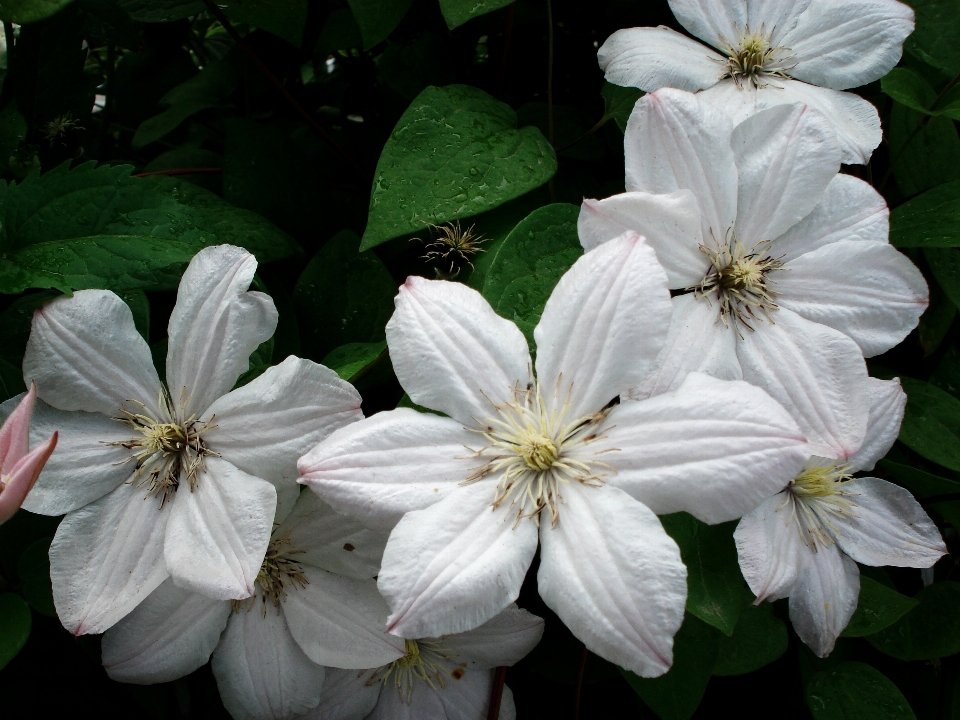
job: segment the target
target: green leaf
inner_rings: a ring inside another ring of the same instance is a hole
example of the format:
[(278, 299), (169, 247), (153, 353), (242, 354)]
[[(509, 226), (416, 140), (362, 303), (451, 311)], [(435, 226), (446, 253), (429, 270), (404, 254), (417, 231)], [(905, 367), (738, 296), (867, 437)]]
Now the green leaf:
[(305, 356), (320, 361), (333, 349), (349, 343), (378, 343), (384, 340), (384, 328), (393, 311), (393, 299), (397, 292), (397, 284), (377, 256), (370, 252), (358, 253), (359, 238), (353, 232), (345, 230), (335, 236), (314, 256), (298, 279), (293, 295), (302, 329), (302, 350)]
[(923, 253), (934, 277), (949, 299), (955, 306), (960, 307), (960, 251), (952, 248), (924, 248)]
[(170, 22), (198, 14), (206, 10), (205, 4), (199, 0), (117, 0), (118, 4), (128, 13), (133, 20), (149, 23)]
[(953, 0), (910, 0), (908, 4), (914, 8), (916, 26), (914, 31), (906, 40), (904, 46), (906, 50), (920, 58), (930, 65), (945, 71), (951, 76), (960, 72), (960, 43), (956, 42), (960, 34), (960, 6)]
[(12, 593), (2, 593), (0, 597), (0, 669), (4, 668), (19, 652), (27, 640), (30, 634), (32, 619), (29, 607), (19, 596)]
[(916, 247), (960, 247), (960, 181), (953, 181), (938, 186), (899, 206), (891, 212), (890, 223), (890, 242), (897, 247), (903, 248)]
[(114, 0), (78, 0), (78, 7), (84, 12), (84, 34), (90, 40), (89, 44), (93, 47), (109, 42), (128, 48), (138, 47), (141, 43), (141, 37), (136, 25), (125, 10)]
[(53, 600), (51, 579), (50, 575), (49, 548), (53, 538), (48, 536), (37, 540), (29, 545), (20, 556), (18, 563), (18, 575), (22, 583), (24, 597), (34, 609), (44, 615), (53, 617), (57, 615)]
[(667, 673), (657, 678), (641, 678), (626, 670), (620, 670), (630, 685), (650, 708), (663, 720), (687, 720), (694, 714), (707, 687), (717, 655), (718, 633), (710, 626), (687, 613), (681, 627), (674, 640), (674, 664)]
[(831, 669), (816, 673), (807, 685), (805, 691), (808, 706), (815, 720), (910, 720), (916, 718), (910, 706), (896, 685), (874, 668), (861, 662), (850, 661), (842, 663)]
[(17, 109), (15, 101), (0, 110), (0, 170), (5, 170), (9, 168), (11, 157), (27, 134), (28, 129), (24, 117)]
[(934, 475), (910, 466), (888, 460), (883, 458), (877, 465), (877, 470), (886, 475), (919, 498), (924, 498), (947, 494), (960, 493), (960, 482)]
[[(554, 147), (562, 149), (557, 153), (561, 156), (584, 161), (595, 161), (601, 158), (606, 150), (598, 134), (586, 134), (594, 124), (593, 120), (583, 112), (575, 108), (561, 105), (554, 105), (553, 111), (554, 131)], [(549, 105), (541, 102), (531, 102), (523, 105), (517, 111), (519, 124), (537, 127), (546, 138), (549, 132)]]
[(931, 374), (928, 381), (956, 397), (960, 398), (960, 353), (956, 346), (949, 346), (937, 366)]
[(643, 91), (637, 88), (619, 86), (605, 81), (600, 93), (605, 103), (604, 119), (613, 119), (622, 132), (625, 132), (627, 122), (637, 101), (644, 95)]
[(860, 591), (857, 608), (849, 623), (842, 633), (843, 637), (862, 637), (876, 633), (894, 623), (918, 604), (915, 599), (905, 596), (868, 577), (860, 575)]
[(299, 246), (288, 236), (260, 216), (232, 206), (211, 193), (187, 182), (165, 177), (131, 178), (129, 166), (97, 167), (91, 162), (70, 170), (67, 164), (8, 188), (0, 199), (0, 292), (15, 293), (31, 287), (51, 287), (64, 290), (99, 287), (121, 290), (137, 288), (174, 289), (189, 258), (205, 246), (227, 243), (247, 248), (263, 263), (298, 254)]
[(0, 19), (9, 22), (23, 25), (39, 21), (55, 14), (62, 8), (74, 0), (0, 0)]
[(364, 49), (369, 49), (386, 39), (397, 26), (406, 14), (412, 4), (413, 0), (348, 0), (349, 6), (360, 29), (364, 44)]
[(307, 18), (308, 0), (231, 0), (225, 1), (219, 0), (218, 4), (231, 21), (249, 24), (277, 35), (298, 48), (301, 46), (304, 26)]
[(385, 355), (387, 351), (386, 341), (372, 343), (349, 343), (339, 347), (327, 354), (321, 364), (336, 371), (343, 380), (352, 382), (371, 365)]
[[(924, 357), (928, 357), (936, 351), (946, 336), (957, 313), (957, 307), (951, 300), (940, 284), (936, 282), (929, 282), (930, 293), (928, 306), (921, 316), (918, 328), (918, 334), (921, 346), (924, 352)], [(951, 250), (948, 248), (930, 248), (927, 250)]]
[(363, 42), (358, 25), (351, 11), (347, 8), (339, 8), (332, 11), (328, 17), (319, 36), (313, 59), (322, 62), (331, 54), (336, 51), (362, 47)]
[(914, 110), (931, 115), (930, 108), (937, 99), (937, 93), (924, 78), (917, 73), (905, 67), (898, 67), (891, 70), (881, 81), (882, 91), (896, 101)]
[(901, 382), (908, 400), (899, 438), (902, 442), (925, 458), (951, 469), (960, 471), (960, 400), (929, 383), (911, 378), (902, 377)]
[(453, 29), (465, 23), (471, 19), (494, 11), (511, 4), (515, 0), (439, 0), (440, 8), (449, 29)]
[(759, 669), (775, 661), (786, 651), (789, 641), (787, 628), (783, 622), (773, 614), (773, 605), (767, 602), (756, 605), (750, 605), (743, 609), (731, 637), (719, 637), (717, 658), (712, 671), (712, 675), (723, 676), (742, 675)]
[(423, 230), (425, 223), (441, 223), (475, 215), (498, 206), (543, 184), (556, 172), (556, 156), (540, 131), (532, 127), (517, 129), (517, 116), (509, 107), (478, 89), (461, 84), (441, 88), (429, 87), (418, 96), (403, 114), (385, 146), (377, 166), (370, 204), (369, 218), (361, 249), (366, 250), (393, 238)]
[(743, 606), (746, 588), (740, 571), (733, 533), (737, 522), (709, 526), (686, 513), (675, 513), (661, 517), (664, 528), (679, 546), (683, 561), (688, 569), (688, 583), (687, 611), (713, 626), (728, 636), (734, 632)]
[(900, 189), (907, 196), (912, 196), (944, 183), (960, 179), (960, 139), (953, 121), (946, 117), (928, 117), (899, 104), (894, 104), (885, 131), (889, 142), (893, 168), (893, 174)]
[(919, 604), (890, 626), (873, 635), (867, 636), (867, 640), (877, 649), (900, 660), (931, 660), (952, 655), (960, 651), (960, 582), (945, 581), (935, 583), (921, 590), (914, 598)]
[(376, 60), (381, 77), (387, 86), (408, 100), (413, 100), (430, 85), (440, 86), (447, 85), (454, 81), (454, 74), (448, 62), (449, 48), (444, 39), (430, 32), (424, 32), (411, 44), (390, 44)]

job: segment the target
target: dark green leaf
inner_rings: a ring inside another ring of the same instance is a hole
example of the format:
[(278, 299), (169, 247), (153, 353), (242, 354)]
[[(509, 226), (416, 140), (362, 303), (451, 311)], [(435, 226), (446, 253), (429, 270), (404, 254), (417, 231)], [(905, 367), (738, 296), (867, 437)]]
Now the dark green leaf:
[(128, 48), (137, 47), (141, 41), (137, 27), (127, 12), (114, 0), (77, 0), (78, 6), (84, 13), (84, 35), (94, 44), (109, 42)]
[(198, 14), (206, 10), (205, 4), (200, 0), (117, 0), (119, 5), (136, 21), (151, 23), (174, 21)]
[(370, 204), (368, 223), (361, 248), (368, 249), (395, 237), (423, 230), (425, 223), (440, 223), (468, 217), (496, 207), (545, 183), (556, 171), (556, 155), (538, 129), (531, 127), (516, 129), (516, 115), (509, 107), (476, 88), (453, 84), (444, 88), (429, 87), (420, 94), (402, 116), (386, 144), (378, 162)]
[(218, 4), (226, 15), (234, 22), (246, 23), (270, 32), (282, 38), (298, 48), (301, 46), (304, 25), (307, 17), (308, 0), (218, 0)]
[(443, 38), (429, 32), (424, 32), (411, 44), (390, 44), (387, 49), (376, 59), (380, 74), (387, 86), (408, 100), (413, 100), (430, 85), (443, 86), (453, 82), (454, 76), (447, 59), (448, 51)]
[(336, 371), (343, 380), (352, 382), (368, 367), (386, 353), (386, 341), (374, 343), (350, 343), (337, 348), (332, 351), (323, 359), (322, 364)]
[(953, 181), (934, 188), (894, 209), (891, 214), (890, 242), (894, 245), (902, 248), (913, 247), (960, 247), (960, 181)]
[(905, 614), (918, 604), (915, 599), (905, 596), (868, 577), (860, 576), (860, 592), (857, 608), (849, 623), (841, 634), (846, 637), (862, 637), (878, 632), (900, 619)]
[(364, 44), (364, 49), (369, 49), (386, 39), (397, 26), (406, 14), (414, 0), (348, 0), (350, 8), (360, 29)]
[[(946, 336), (957, 313), (957, 306), (953, 303), (939, 283), (932, 281), (929, 285), (930, 290), (929, 305), (921, 316), (918, 331), (919, 340), (925, 357), (934, 353)], [(953, 251), (949, 248), (935, 248), (935, 250), (942, 250)]]
[(14, 101), (0, 111), (0, 170), (6, 170), (9, 166), (11, 157), (27, 134), (27, 125), (23, 116), (18, 110)]
[(23, 25), (39, 21), (55, 14), (63, 7), (74, 0), (0, 0), (0, 19), (9, 22)]
[(947, 494), (960, 493), (960, 482), (934, 475), (910, 466), (888, 460), (883, 458), (877, 465), (877, 470), (886, 475), (919, 498), (924, 498)]
[(907, 661), (936, 659), (960, 652), (960, 583), (947, 581), (935, 583), (921, 590), (914, 598), (920, 603), (895, 623), (875, 634), (867, 636), (867, 640), (879, 650), (898, 659)]
[(923, 248), (924, 256), (937, 282), (955, 306), (960, 307), (960, 251), (953, 248)]
[(900, 189), (907, 196), (912, 196), (948, 182), (960, 179), (960, 142), (955, 125), (949, 118), (941, 116), (931, 118), (899, 104), (894, 104), (886, 130), (893, 166), (893, 174)]
[(118, 293), (119, 297), (129, 306), (132, 312), (135, 326), (140, 335), (149, 343), (150, 325), (150, 304), (145, 292), (139, 289), (123, 290)]
[[(554, 105), (553, 111), (554, 137), (553, 143), (555, 148), (561, 148), (558, 153), (561, 157), (568, 157), (579, 160), (592, 161), (600, 159), (605, 151), (604, 145), (597, 134), (586, 134), (594, 124), (593, 120), (583, 112), (568, 106)], [(549, 115), (547, 103), (533, 102), (521, 106), (517, 111), (519, 125), (537, 127), (546, 138), (549, 132)]]
[(752, 672), (777, 660), (788, 648), (788, 632), (784, 622), (775, 617), (771, 603), (764, 602), (758, 605), (750, 605), (742, 610), (731, 637), (719, 637), (717, 659), (712, 671), (713, 675), (724, 676), (739, 675)]
[(905, 41), (905, 49), (924, 60), (928, 64), (945, 71), (951, 76), (960, 72), (960, 45), (956, 42), (960, 34), (960, 6), (952, 0), (909, 0), (909, 4), (914, 8), (916, 26), (914, 31)]
[(331, 54), (336, 51), (362, 47), (363, 42), (360, 31), (351, 11), (347, 8), (339, 8), (332, 11), (328, 17), (320, 34), (314, 54), (315, 59), (322, 62)]
[(18, 563), (18, 574), (23, 586), (23, 595), (32, 607), (42, 614), (52, 617), (56, 617), (56, 611), (53, 600), (48, 551), (53, 538), (48, 536), (37, 540), (29, 545), (20, 556)]
[(901, 381), (908, 400), (899, 438), (903, 443), (927, 459), (954, 470), (960, 470), (960, 401), (932, 384), (904, 376)]
[(474, 17), (483, 15), (511, 4), (515, 0), (439, 0), (440, 8), (449, 29), (453, 29), (463, 24)]
[(882, 91), (896, 101), (912, 109), (930, 115), (930, 109), (937, 97), (937, 93), (924, 78), (917, 73), (907, 68), (897, 67), (890, 71), (881, 81)]
[(29, 637), (32, 619), (29, 607), (19, 596), (12, 593), (2, 593), (0, 597), (0, 669), (4, 668), (19, 652)]
[(674, 639), (674, 664), (666, 674), (654, 679), (641, 678), (630, 672), (621, 670), (630, 685), (651, 709), (663, 720), (687, 720), (694, 714), (707, 687), (717, 655), (718, 633), (710, 626), (687, 613), (683, 624)]
[(688, 567), (688, 583), (687, 611), (715, 627), (728, 636), (734, 632), (747, 590), (739, 568), (737, 553), (733, 538), (734, 522), (711, 526), (701, 522), (687, 513), (676, 513), (660, 517), (665, 529), (678, 544), (684, 564)]
[(915, 716), (908, 703), (896, 685), (873, 667), (860, 662), (851, 661), (843, 663), (831, 669), (816, 673), (805, 688), (808, 706), (815, 720), (912, 720)]
[(619, 86), (605, 81), (600, 93), (605, 103), (604, 118), (614, 119), (621, 132), (625, 131), (627, 122), (637, 101), (644, 95), (643, 91), (637, 88)]
[(954, 396), (960, 398), (960, 351), (954, 346), (950, 346), (943, 355), (938, 365), (927, 380)]

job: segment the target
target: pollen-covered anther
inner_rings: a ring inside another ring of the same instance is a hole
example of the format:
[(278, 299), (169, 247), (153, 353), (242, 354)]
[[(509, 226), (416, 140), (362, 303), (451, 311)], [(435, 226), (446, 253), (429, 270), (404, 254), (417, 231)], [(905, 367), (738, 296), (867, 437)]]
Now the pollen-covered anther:
[(789, 502), (800, 529), (802, 540), (816, 552), (818, 546), (826, 547), (834, 543), (829, 529), (835, 530), (833, 518), (837, 516), (848, 516), (854, 513), (854, 503), (849, 499), (855, 495), (844, 487), (853, 479), (850, 464), (815, 458), (806, 463), (800, 473), (790, 483), (787, 488)]
[[(406, 639), (405, 644), (405, 655), (391, 663), (377, 669), (366, 683), (369, 687), (381, 682), (385, 685), (390, 681), (399, 693), (402, 700), (407, 704), (411, 703), (414, 685), (418, 681), (424, 682), (436, 691), (444, 687), (444, 667), (446, 663), (456, 657), (456, 654), (443, 647), (440, 640), (414, 640)], [(464, 675), (461, 668), (458, 678)]]
[(728, 57), (723, 62), (723, 71), (719, 79), (732, 78), (741, 89), (745, 82), (752, 84), (757, 89), (766, 86), (765, 79), (772, 77), (788, 78), (786, 71), (794, 66), (786, 64), (793, 58), (787, 54), (791, 49), (780, 46), (771, 46), (771, 33), (767, 33), (763, 24), (757, 32), (746, 28), (740, 32), (736, 43), (731, 43), (721, 36), (724, 50)]
[(290, 590), (298, 586), (303, 589), (309, 582), (295, 557), (306, 552), (294, 547), (288, 533), (283, 536), (271, 539), (263, 561), (255, 582), (255, 592), (250, 598), (232, 601), (234, 611), (251, 610), (259, 597), (262, 602), (263, 615), (266, 616), (269, 604), (278, 609)]

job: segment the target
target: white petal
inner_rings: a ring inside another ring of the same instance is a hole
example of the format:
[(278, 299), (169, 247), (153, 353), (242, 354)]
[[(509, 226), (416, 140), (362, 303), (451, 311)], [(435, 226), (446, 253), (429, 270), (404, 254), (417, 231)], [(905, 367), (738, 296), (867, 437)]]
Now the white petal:
[(177, 585), (219, 599), (242, 599), (251, 595), (268, 545), (276, 507), (276, 491), (270, 483), (247, 474), (219, 458), (207, 458), (205, 472), (199, 473), (194, 490), (183, 480), (174, 498), (164, 544), (164, 554), (167, 568)]
[(353, 519), (336, 512), (309, 489), (305, 489), (300, 495), (292, 512), (274, 532), (274, 537), (288, 537), (292, 546), (302, 553), (297, 556), (297, 561), (356, 579), (372, 578), (378, 573), (381, 559), (387, 538), (387, 533), (372, 531)]
[(104, 290), (80, 290), (71, 298), (61, 297), (35, 312), (23, 362), (25, 383), (36, 382), (40, 398), (59, 409), (98, 412), (111, 416), (118, 415), (121, 405), (126, 404), (134, 413), (143, 411), (129, 399), (142, 403), (155, 415), (160, 384), (147, 343), (136, 330), (130, 308), (114, 293)]
[(456, 662), (463, 661), (480, 668), (494, 668), (498, 666), (511, 666), (523, 659), (538, 643), (543, 635), (544, 627), (543, 619), (519, 608), (515, 605), (511, 605), (497, 616), (471, 631), (445, 637), (442, 646), (456, 653)]
[(512, 692), (509, 686), (504, 685), (503, 690), (503, 694), (501, 700), (499, 720), (516, 720), (517, 716), (515, 703)]
[(515, 324), (496, 315), (489, 303), (476, 291), (460, 283), (428, 280), (411, 275), (400, 289), (395, 301), (396, 310), (385, 329), (393, 366), (399, 381), (413, 402), (444, 413), (464, 424), (473, 425), (473, 418), (480, 419), (491, 415), (492, 405), (513, 399), (512, 388), (526, 386), (531, 379), (529, 351), (525, 338)]
[[(69, 412), (58, 410), (41, 401), (36, 401), (30, 424), (30, 447), (36, 447), (58, 430), (59, 436), (56, 451), (51, 455), (38, 479), (22, 506), (30, 512), (54, 516), (64, 514), (96, 500), (113, 490), (129, 478), (134, 468), (132, 464), (122, 462), (132, 456), (129, 450), (108, 444), (129, 440), (133, 433), (131, 429), (104, 415), (79, 411)], [(13, 399), (0, 406), (0, 413), (9, 405), (11, 411), (17, 402)]]
[[(491, 670), (476, 670), (447, 666), (443, 687), (434, 690), (444, 708), (447, 720), (485, 720), (489, 706), (495, 673)], [(435, 716), (429, 716), (429, 720), (435, 720)]]
[(630, 231), (579, 258), (561, 278), (547, 302), (534, 334), (537, 345), (536, 375), (548, 407), (566, 406), (570, 419), (599, 411), (617, 396), (638, 384), (653, 366), (666, 338), (671, 305), (666, 276), (652, 248), (634, 232)]
[(793, 416), (808, 442), (809, 454), (824, 457), (849, 459), (863, 443), (869, 407), (866, 369), (859, 347), (845, 335), (831, 328), (807, 320), (782, 307), (774, 314), (775, 324), (764, 322), (756, 323), (754, 332), (746, 332), (738, 344), (737, 351), (745, 380), (765, 390)]
[(904, 40), (914, 30), (914, 12), (909, 6), (896, 0), (813, 0), (795, 28), (782, 39), (781, 44), (789, 48), (795, 65), (789, 72), (792, 76), (810, 83), (840, 90), (864, 85), (879, 79), (888, 73), (900, 60)]
[(139, 684), (151, 684), (167, 682), (186, 676), (206, 663), (217, 645), (231, 612), (231, 603), (213, 599), (179, 588), (168, 578), (147, 598), (128, 615), (106, 632), (102, 639), (102, 663), (109, 677), (119, 682)]
[(404, 640), (389, 634), (384, 630), (388, 613), (387, 605), (379, 594), (375, 579), (354, 580), (305, 565), (303, 570), (308, 582), (305, 588), (293, 587), (281, 605), (293, 637), (310, 659), (321, 665), (351, 669), (373, 668), (391, 663), (405, 654)]
[(378, 701), (383, 685), (379, 680), (371, 680), (372, 671), (344, 670), (332, 668), (326, 668), (324, 684), (319, 703), (315, 709), (305, 716), (303, 720), (363, 720), (372, 712)]
[(741, 572), (758, 601), (781, 599), (790, 595), (804, 569), (808, 555), (813, 554), (809, 546), (805, 545), (795, 521), (795, 512), (790, 495), (785, 491), (771, 497), (741, 519), (734, 533)]
[(272, 299), (263, 293), (247, 291), (257, 268), (256, 258), (244, 249), (227, 245), (204, 248), (191, 261), (181, 280), (176, 303), (168, 324), (167, 383), (174, 404), (186, 400), (184, 416), (200, 415), (219, 397), (230, 391), (241, 374), (248, 369), (250, 353), (272, 336), (277, 324), (278, 315)]
[(831, 531), (842, 551), (860, 563), (873, 566), (930, 567), (947, 551), (938, 529), (920, 505), (906, 489), (880, 479), (868, 477), (856, 479), (844, 485), (844, 490), (851, 495), (847, 498), (854, 506), (849, 514), (831, 515)]
[(857, 606), (860, 586), (857, 564), (833, 545), (825, 547), (818, 546), (816, 553), (808, 553), (807, 561), (790, 596), (789, 605), (789, 615), (794, 628), (801, 639), (821, 658), (832, 652), (836, 639), (849, 622)]
[(545, 602), (578, 639), (582, 640), (591, 652), (644, 677), (660, 676), (670, 668), (673, 658), (673, 636), (682, 624), (686, 597), (686, 572), (677, 545), (664, 531), (659, 520), (650, 509), (614, 487), (591, 488), (578, 485), (563, 489), (565, 501), (556, 527), (543, 524), (541, 558), (538, 579), (540, 593)]
[(264, 615), (259, 604), (252, 609), (235, 612), (230, 618), (220, 644), (214, 653), (211, 664), (224, 706), (235, 720), (289, 720), (316, 707), (321, 696), (324, 679), (324, 668), (311, 662), (293, 639), (282, 614), (271, 606)]
[(875, 356), (897, 345), (917, 326), (920, 316), (929, 305), (929, 292), (923, 276), (908, 258), (888, 243), (840, 240), (800, 256), (786, 264), (783, 272), (776, 273), (774, 289), (783, 295), (777, 299), (781, 307), (788, 308), (809, 320), (837, 329), (852, 338), (860, 347), (865, 357)]
[(689, 190), (679, 190), (671, 193), (659, 194), (640, 192), (621, 193), (601, 200), (584, 199), (578, 221), (578, 232), (582, 246), (588, 251), (631, 230), (645, 237), (648, 244), (656, 251), (657, 257), (667, 274), (670, 288), (680, 288), (694, 285), (701, 280), (708, 266), (707, 259), (699, 249), (702, 242), (699, 208), (693, 195)]
[(799, 429), (789, 414), (763, 391), (744, 382), (722, 381), (700, 373), (691, 373), (676, 391), (643, 401), (622, 403), (612, 410), (600, 432), (606, 437), (590, 447), (615, 471), (604, 480), (623, 490), (658, 514), (685, 511), (710, 524), (736, 519), (788, 484), (794, 478), (811, 454)]
[(365, 720), (450, 720), (437, 692), (423, 681), (415, 681), (412, 686), (412, 692), (408, 701), (402, 697), (397, 687), (391, 684), (386, 684), (381, 691), (380, 697), (376, 706), (373, 711)]
[(841, 240), (887, 242), (889, 231), (889, 210), (883, 197), (867, 183), (848, 174), (836, 174), (829, 183), (820, 202), (808, 215), (771, 243), (771, 255), (789, 262), (805, 253)]
[(298, 458), (337, 429), (362, 418), (361, 399), (354, 387), (341, 379), (334, 371), (311, 361), (290, 356), (280, 364), (270, 368), (252, 382), (217, 399), (204, 415), (204, 419), (214, 418), (215, 428), (205, 433), (205, 440), (223, 458), (245, 472), (279, 486), (295, 483), (298, 478), (296, 463)]
[(68, 514), (59, 525), (50, 549), (51, 576), (54, 601), (58, 615), (65, 628), (76, 635), (101, 633), (124, 617), (149, 595), (168, 575), (163, 560), (164, 535), (170, 508), (160, 508), (160, 500), (148, 494), (145, 488), (124, 484), (102, 498)]
[(840, 151), (834, 130), (825, 116), (801, 104), (784, 104), (762, 111), (743, 121), (733, 130), (732, 143), (739, 175), (738, 206), (735, 234), (748, 249), (762, 241), (776, 238), (811, 212), (840, 168)]
[(378, 413), (360, 422), (342, 428), (301, 458), (299, 465), (301, 480), (337, 510), (359, 520), (370, 527), (389, 530), (409, 511), (423, 509), (443, 498), (468, 476), (477, 462), (467, 447), (481, 447), (484, 441), (478, 434), (466, 431), (458, 421), (405, 408)]
[(473, 629), (494, 617), (515, 601), (537, 547), (537, 528), (531, 519), (524, 519), (514, 527), (516, 512), (505, 503), (497, 510), (491, 510), (495, 492), (495, 480), (486, 479), (461, 488), (427, 509), (408, 513), (392, 531), (385, 552), (377, 586), (391, 608), (388, 631), (403, 637), (436, 637)]
[(645, 27), (621, 29), (609, 36), (598, 51), (598, 61), (607, 81), (616, 85), (637, 87), (649, 92), (665, 87), (670, 87), (692, 92), (709, 87), (716, 83), (721, 74), (724, 58), (709, 48), (665, 26), (655, 28)]
[(692, 191), (700, 209), (702, 237), (722, 239), (735, 220), (737, 209), (737, 169), (730, 143), (732, 124), (724, 109), (701, 102), (698, 95), (666, 88), (639, 99), (629, 119), (624, 140), (627, 191), (670, 193), (684, 188)]
[(865, 437), (861, 447), (849, 460), (853, 472), (872, 470), (878, 460), (884, 457), (898, 437), (900, 426), (904, 415), (907, 398), (901, 387), (899, 377), (886, 381), (870, 377), (867, 386), (871, 402)]
[(703, 372), (720, 379), (733, 380), (742, 380), (742, 373), (736, 353), (736, 330), (720, 322), (717, 305), (689, 293), (672, 298), (673, 311), (666, 341), (652, 371), (646, 375), (638, 387), (631, 390), (628, 396), (632, 399), (644, 399), (678, 388), (689, 372)]
[(669, 5), (682, 25), (693, 34), (720, 48), (738, 43), (739, 36), (747, 30), (758, 32), (761, 28), (772, 34), (773, 44), (778, 46), (781, 37), (795, 27), (799, 18), (811, 0), (719, 0), (670, 0)]

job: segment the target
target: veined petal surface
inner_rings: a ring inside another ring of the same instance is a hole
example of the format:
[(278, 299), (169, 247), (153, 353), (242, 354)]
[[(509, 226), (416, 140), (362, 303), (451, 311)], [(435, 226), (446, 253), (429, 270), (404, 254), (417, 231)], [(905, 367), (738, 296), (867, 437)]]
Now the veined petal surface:
[(905, 410), (907, 398), (901, 387), (899, 377), (888, 381), (870, 377), (867, 386), (871, 402), (865, 437), (859, 449), (849, 460), (852, 472), (869, 471), (873, 469), (877, 461), (884, 457), (897, 439)]
[(716, 52), (684, 35), (664, 26), (620, 29), (609, 36), (598, 51), (598, 61), (607, 81), (616, 85), (637, 87), (648, 92), (670, 87), (692, 92), (710, 87), (716, 83), (720, 75), (724, 58)]

